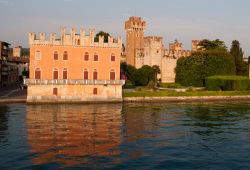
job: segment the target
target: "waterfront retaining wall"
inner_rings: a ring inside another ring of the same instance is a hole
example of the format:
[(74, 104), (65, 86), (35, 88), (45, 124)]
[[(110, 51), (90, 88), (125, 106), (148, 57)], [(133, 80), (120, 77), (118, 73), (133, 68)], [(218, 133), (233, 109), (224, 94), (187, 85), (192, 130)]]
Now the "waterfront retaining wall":
[(54, 103), (61, 102), (65, 103), (86, 102), (121, 102), (122, 100), (122, 85), (29, 85), (28, 87), (27, 102), (30, 103)]

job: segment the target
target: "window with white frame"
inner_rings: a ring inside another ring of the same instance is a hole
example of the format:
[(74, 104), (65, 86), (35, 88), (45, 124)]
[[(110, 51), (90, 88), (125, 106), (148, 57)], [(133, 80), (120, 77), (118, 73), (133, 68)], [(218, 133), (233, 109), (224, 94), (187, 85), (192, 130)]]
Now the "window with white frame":
[(42, 58), (41, 53), (40, 51), (36, 51), (35, 54), (35, 60), (41, 60), (41, 56)]

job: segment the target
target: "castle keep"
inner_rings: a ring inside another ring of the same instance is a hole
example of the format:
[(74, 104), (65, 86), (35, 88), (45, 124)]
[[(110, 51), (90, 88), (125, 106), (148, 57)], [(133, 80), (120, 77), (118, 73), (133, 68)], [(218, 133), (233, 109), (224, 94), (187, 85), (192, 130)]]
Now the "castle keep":
[[(183, 50), (182, 44), (176, 40), (174, 43), (170, 43), (168, 49), (164, 48), (163, 38), (158, 36), (144, 36), (144, 31), (146, 27), (146, 22), (141, 19), (141, 17), (134, 17), (129, 17), (129, 20), (125, 22), (126, 38), (126, 48), (125, 52), (127, 64), (134, 65), (137, 69), (145, 65), (154, 66), (152, 65), (157, 65), (160, 67), (161, 73), (159, 76), (162, 82), (175, 82), (175, 69), (177, 62), (178, 58), (183, 57), (187, 57), (191, 55), (191, 50)], [(197, 50), (199, 42), (198, 40), (192, 40), (192, 50), (195, 51)]]
[(38, 39), (35, 33), (29, 33), (30, 57), (30, 79), (25, 80), (25, 82), (28, 86), (27, 102), (67, 102), (116, 101), (122, 101), (122, 86), (125, 82), (120, 79), (120, 59), (122, 44), (121, 38), (115, 38), (109, 37), (108, 43), (104, 43), (104, 37), (100, 36), (98, 42), (94, 42), (95, 30), (89, 30), (87, 35), (85, 30), (81, 29), (79, 34), (77, 34), (75, 29), (71, 29), (70, 33), (67, 33), (64, 27), (61, 30), (60, 38), (53, 33), (49, 34), (49, 38), (47, 41), (45, 33), (40, 33)]

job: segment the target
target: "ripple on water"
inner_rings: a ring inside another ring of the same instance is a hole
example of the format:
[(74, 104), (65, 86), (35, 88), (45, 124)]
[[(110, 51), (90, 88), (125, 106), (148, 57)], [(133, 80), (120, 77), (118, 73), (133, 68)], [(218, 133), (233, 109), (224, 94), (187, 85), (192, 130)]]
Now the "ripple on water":
[(191, 103), (171, 104), (167, 103), (151, 104), (132, 104), (64, 105), (25, 105), (21, 104), (7, 105), (0, 105), (0, 169), (51, 169), (68, 168), (111, 169), (250, 169), (249, 159), (250, 155), (250, 103), (232, 103)]

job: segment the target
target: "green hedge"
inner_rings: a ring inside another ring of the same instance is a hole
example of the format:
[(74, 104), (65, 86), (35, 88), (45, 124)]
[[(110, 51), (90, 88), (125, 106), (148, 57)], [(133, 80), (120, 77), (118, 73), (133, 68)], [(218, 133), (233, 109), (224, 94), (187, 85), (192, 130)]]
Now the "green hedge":
[(235, 75), (235, 66), (233, 57), (228, 53), (229, 52), (219, 50), (221, 51), (215, 50), (217, 51), (204, 51), (192, 53), (193, 54), (189, 57), (183, 57), (179, 59), (178, 59), (177, 63), (176, 72), (176, 83), (178, 83), (184, 86), (194, 86), (198, 87), (205, 86), (205, 81), (206, 77), (212, 76), (215, 75)]
[(249, 90), (250, 88), (250, 80), (248, 77), (238, 76), (212, 76), (206, 78), (206, 86), (207, 90), (212, 91), (216, 91), (220, 90), (225, 91), (242, 91)]

